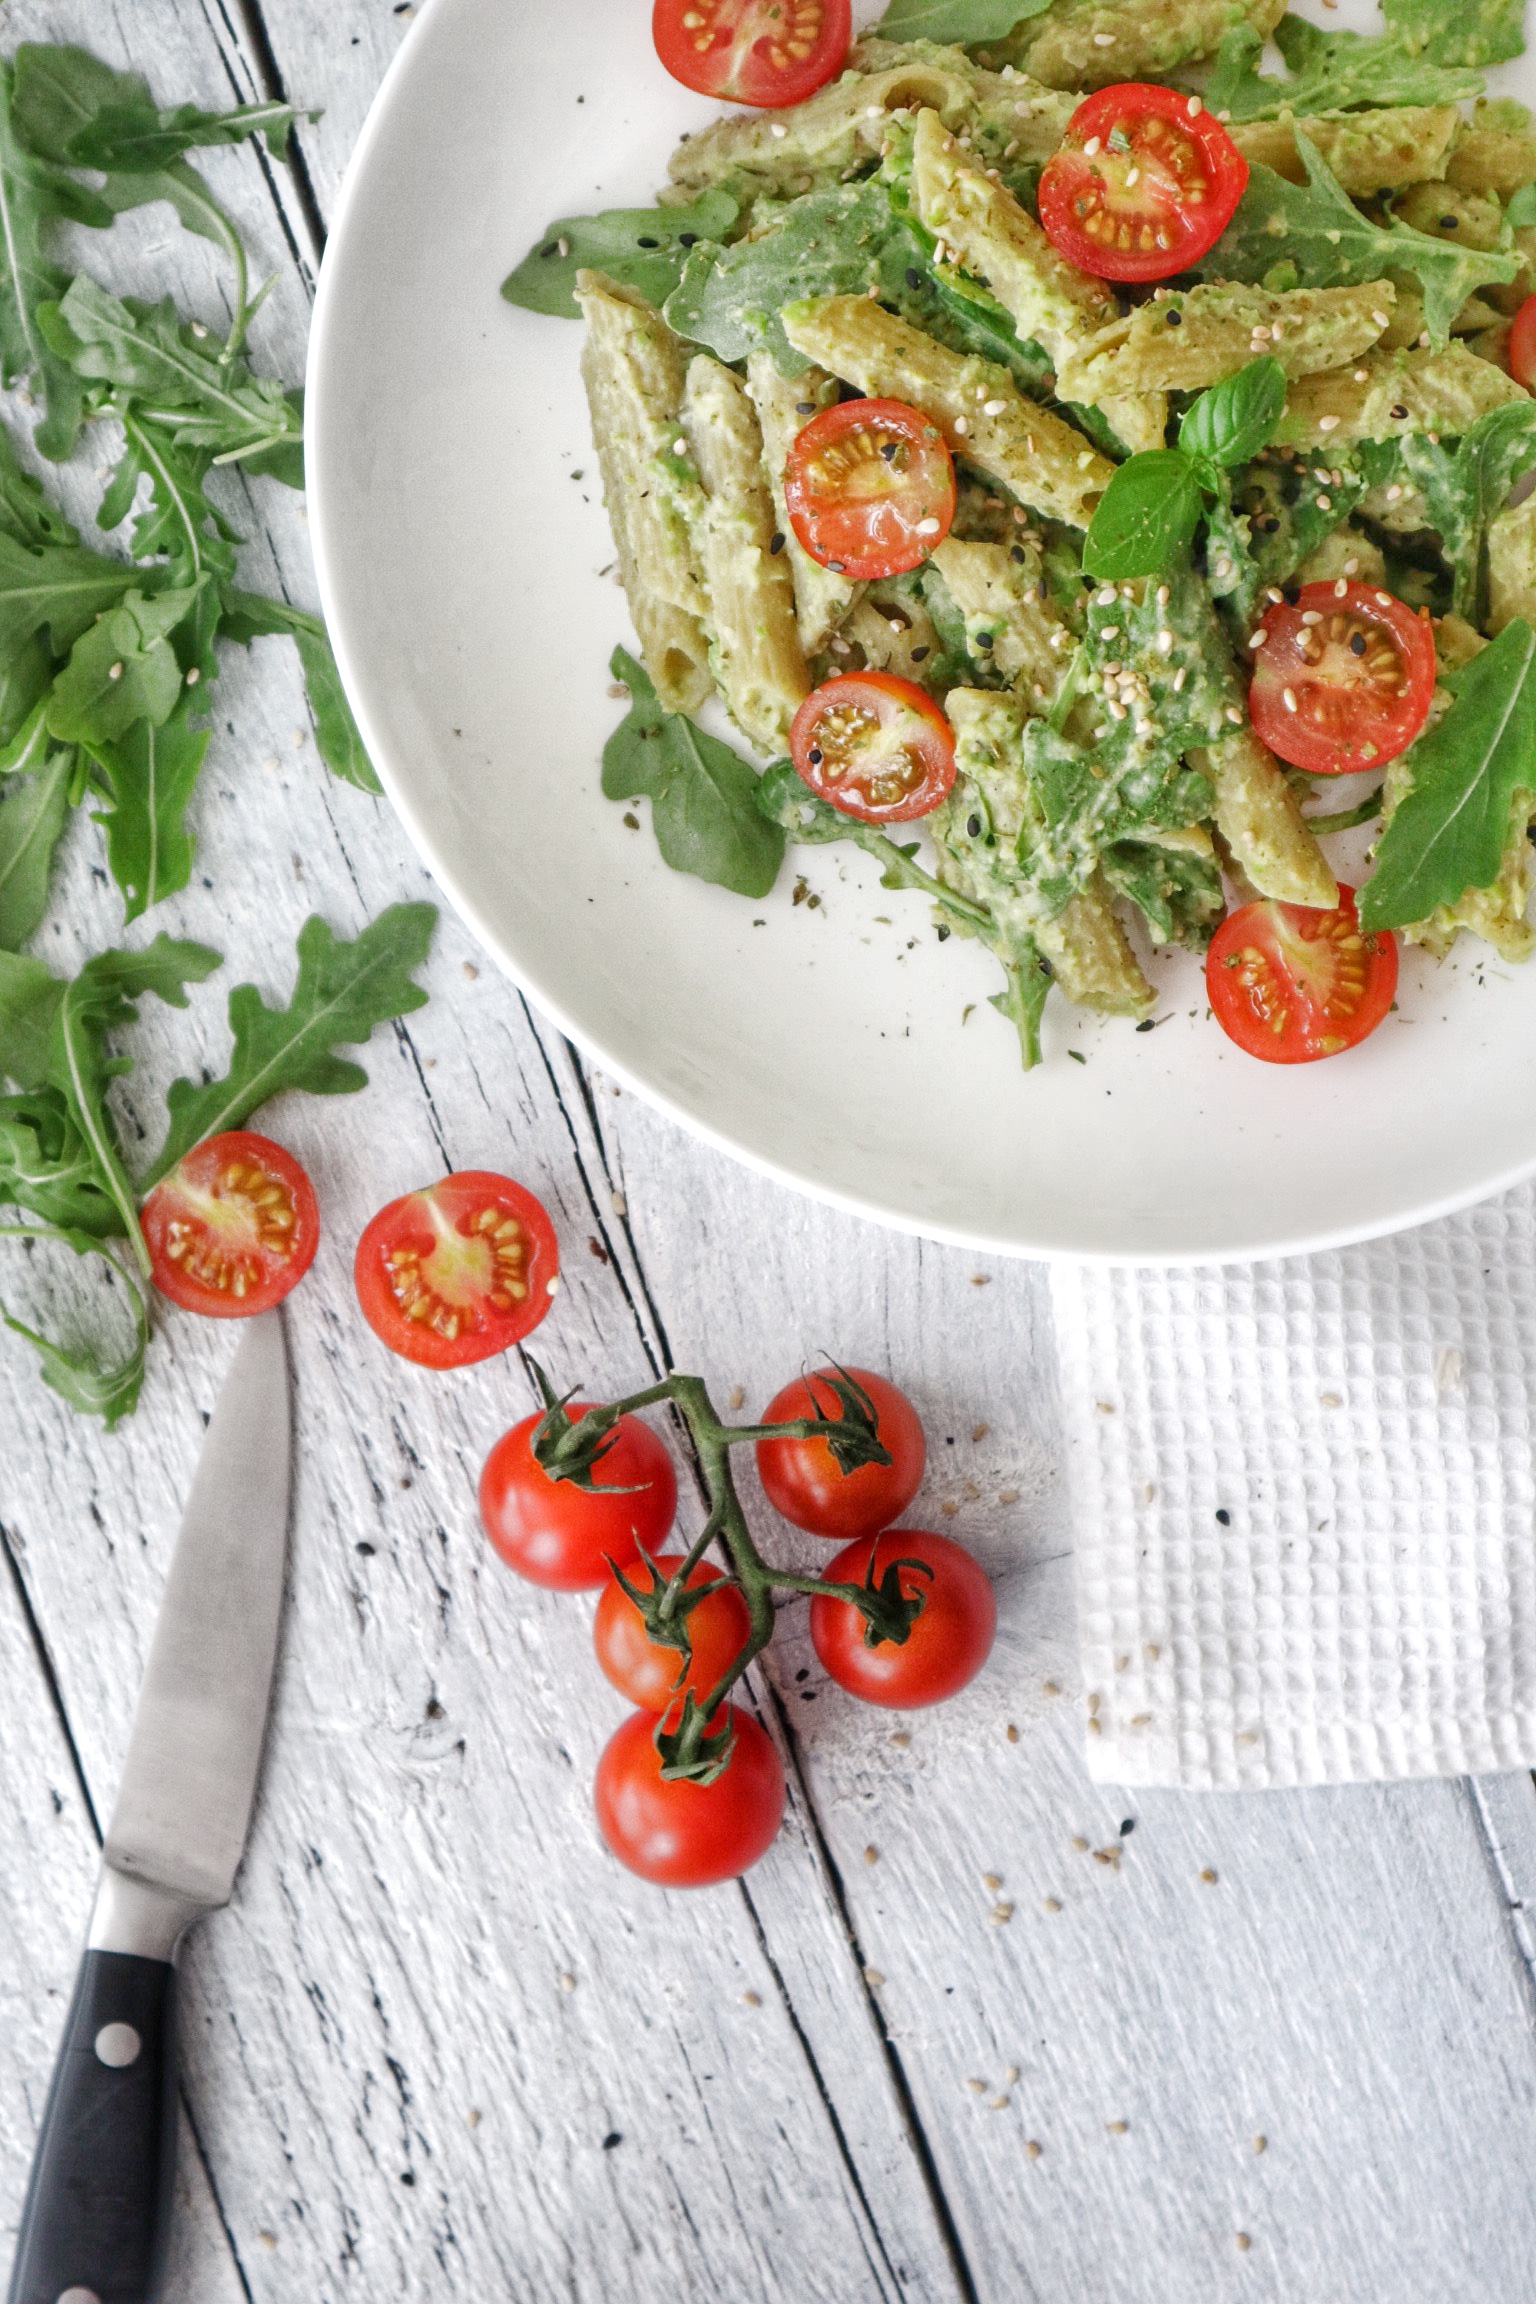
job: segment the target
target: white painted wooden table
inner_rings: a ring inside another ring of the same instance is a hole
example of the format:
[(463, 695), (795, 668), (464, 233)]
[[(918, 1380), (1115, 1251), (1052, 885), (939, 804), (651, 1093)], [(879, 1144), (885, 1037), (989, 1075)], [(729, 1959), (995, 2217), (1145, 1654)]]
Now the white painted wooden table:
[[(1049, 1322), (1042, 1273), (886, 1235), (749, 1177), (592, 1073), (446, 919), (431, 968), (432, 1006), (374, 1044), (365, 1097), (286, 1108), (278, 1125), (317, 1179), (330, 1232), (292, 1314), (301, 1449), (289, 1611), (265, 1788), (235, 1905), (198, 1932), (186, 1959), (185, 2144), (172, 2304), (404, 2299), (655, 2304), (893, 2303), (1190, 2304), (1266, 2298), (1345, 2304), (1521, 2304), (1536, 2293), (1536, 2042), (1526, 1897), (1536, 1898), (1536, 1802), (1529, 1779), (1235, 1798), (1117, 1797), (1084, 1777)], [(674, 1360), (757, 1406), (804, 1357), (828, 1350), (889, 1369), (916, 1395), (935, 1445), (924, 1507), (975, 1545), (999, 1579), (1003, 1629), (990, 1671), (952, 1708), (903, 1721), (858, 1708), (823, 1682), (799, 1619), (789, 1618), (761, 1698), (792, 1775), (785, 1834), (747, 1883), (685, 1898), (631, 1882), (596, 1844), (588, 1782), (620, 1708), (590, 1658), (587, 1604), (541, 1595), (504, 1574), (478, 1532), (473, 1480), (490, 1441), (531, 1403), (515, 1360), (441, 1379), (390, 1360), (360, 1326), (348, 1282), (350, 1243), (380, 1202), (450, 1164), (508, 1168), (542, 1194), (559, 1222), (569, 1282), (539, 1340), (562, 1379), (616, 1392)], [(12, 2229), (179, 1505), (232, 1338), (212, 1323), (166, 1321), (140, 1415), (109, 1440), (52, 1401), (17, 1345), (0, 1349), (0, 1585), (3, 2222)], [(410, 12), (385, 0), (11, 0), (6, 36), (78, 39), (147, 71), (163, 102), (225, 103), (280, 89), (326, 109), (293, 180), (247, 151), (206, 161), (280, 283), (257, 328), (258, 354), (297, 376), (319, 239), (365, 110)], [(425, 881), (386, 807), (326, 780), (287, 644), (266, 641), (220, 679), (218, 738), (197, 807), (199, 877), (152, 922), (220, 945), (232, 980), (287, 985), (293, 933), (312, 907), (346, 931)], [(250, 579), (314, 601), (301, 506), (260, 482), (246, 505)], [(111, 941), (121, 918), (87, 822), (76, 827), (50, 960)], [(188, 306), (220, 316), (214, 259), (152, 212), (117, 230)], [(224, 1043), (212, 986), (185, 1016), (150, 1010), (138, 1041), (161, 1082)]]

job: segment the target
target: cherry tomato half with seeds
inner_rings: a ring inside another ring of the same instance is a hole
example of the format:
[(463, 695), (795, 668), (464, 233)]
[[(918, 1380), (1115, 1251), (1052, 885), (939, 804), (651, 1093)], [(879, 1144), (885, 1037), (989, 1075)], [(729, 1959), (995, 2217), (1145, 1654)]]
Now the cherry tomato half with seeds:
[[(611, 1582), (610, 1559), (628, 1570), (642, 1549), (656, 1554), (672, 1527), (677, 1503), (676, 1473), (664, 1444), (638, 1417), (621, 1416), (593, 1469), (593, 1488), (551, 1479), (536, 1459), (531, 1442), (542, 1416), (535, 1414), (514, 1425), (493, 1447), (482, 1470), (479, 1493), (482, 1520), (495, 1551), (516, 1573), (547, 1588), (566, 1591), (594, 1589)], [(567, 1402), (566, 1414), (575, 1422), (590, 1412), (592, 1403)]]
[(766, 1732), (750, 1714), (727, 1707), (736, 1744), (723, 1774), (709, 1785), (663, 1778), (654, 1740), (657, 1714), (638, 1710), (615, 1732), (599, 1760), (594, 1789), (597, 1822), (607, 1847), (627, 1868), (653, 1883), (674, 1887), (699, 1887), (735, 1877), (759, 1860), (776, 1837), (786, 1801), (782, 1764)]
[(392, 1352), (435, 1370), (467, 1365), (500, 1353), (532, 1331), (546, 1315), (558, 1281), (558, 1246), (549, 1217), (536, 1198), (513, 1180), (491, 1172), (465, 1171), (391, 1202), (370, 1221), (358, 1245), (354, 1277), (360, 1305), (370, 1326)]
[(151, 1258), (153, 1282), (161, 1293), (187, 1310), (217, 1318), (241, 1318), (261, 1313), (285, 1298), (312, 1265), (320, 1234), (317, 1199), (309, 1176), (285, 1149), (262, 1135), (232, 1130), (197, 1145), (149, 1195), (140, 1219)]
[[(701, 1703), (715, 1687), (747, 1643), (751, 1627), (747, 1601), (739, 1588), (724, 1581), (720, 1570), (700, 1562), (689, 1575), (688, 1590), (704, 1590), (706, 1596), (689, 1609), (686, 1623), (691, 1652), (685, 1675), (681, 1649), (651, 1639), (639, 1608), (611, 1574), (598, 1603), (594, 1623), (594, 1643), (600, 1667), (612, 1685), (642, 1710), (659, 1713), (689, 1689)], [(652, 1581), (645, 1561), (624, 1570), (638, 1590), (649, 1591)], [(653, 1556), (663, 1583), (681, 1566), (681, 1555)]]
[(659, 58), (672, 77), (699, 93), (754, 107), (784, 107), (797, 104), (836, 76), (844, 64), (852, 37), (850, 0), (654, 0), (653, 37)]
[(1507, 359), (1510, 375), (1528, 391), (1536, 393), (1536, 296), (1531, 296), (1522, 304), (1512, 323), (1508, 340)]
[(861, 1585), (868, 1582), (872, 1560), (877, 1581), (895, 1561), (916, 1561), (931, 1569), (901, 1567), (897, 1574), (904, 1597), (923, 1597), (924, 1605), (901, 1644), (886, 1640), (869, 1646), (866, 1619), (851, 1603), (817, 1594), (810, 1608), (811, 1637), (822, 1666), (839, 1685), (866, 1702), (902, 1710), (944, 1701), (969, 1683), (986, 1663), (995, 1635), (997, 1609), (992, 1583), (973, 1555), (947, 1537), (927, 1531), (890, 1529), (875, 1538), (863, 1538), (847, 1545), (826, 1570), (827, 1580)]
[(957, 506), (954, 465), (945, 436), (932, 420), (900, 400), (855, 399), (822, 410), (798, 434), (790, 450), (785, 473), (785, 498), (791, 524), (804, 550), (819, 563), (856, 580), (878, 580), (918, 568), (949, 532)]
[(1213, 247), (1232, 218), (1247, 183), (1249, 168), (1224, 126), (1193, 96), (1154, 84), (1128, 83), (1104, 88), (1087, 98), (1072, 115), (1062, 143), (1042, 172), (1038, 195), (1039, 222), (1059, 252), (1079, 270), (1104, 279), (1131, 282), (1161, 281), (1192, 266)]
[(1398, 981), (1398, 947), (1391, 932), (1360, 929), (1353, 889), (1341, 886), (1339, 907), (1327, 911), (1263, 898), (1238, 909), (1219, 925), (1207, 954), (1206, 973), (1209, 1002), (1221, 1028), (1246, 1053), (1272, 1063), (1303, 1063), (1338, 1054), (1359, 1044), (1378, 1026), (1391, 1007)]
[(1375, 587), (1341, 580), (1308, 584), (1267, 610), (1260, 623), (1249, 697), (1250, 719), (1259, 738), (1282, 759), (1313, 774), (1338, 775), (1381, 766), (1401, 754), (1423, 729), (1435, 688), (1436, 659), (1432, 627), (1394, 596)]
[(814, 793), (845, 814), (878, 825), (915, 820), (932, 812), (952, 788), (955, 775), (955, 737), (941, 709), (918, 684), (894, 674), (869, 671), (840, 675), (822, 684), (800, 705), (791, 728), (791, 753), (796, 770)]
[(768, 1501), (791, 1524), (836, 1542), (874, 1532), (891, 1524), (909, 1504), (921, 1483), (926, 1461), (925, 1435), (917, 1412), (905, 1394), (887, 1380), (867, 1370), (825, 1368), (782, 1388), (759, 1419), (766, 1425), (816, 1416), (841, 1421), (844, 1412), (828, 1379), (841, 1374), (853, 1378), (875, 1406), (877, 1436), (893, 1458), (889, 1465), (865, 1464), (845, 1474), (824, 1438), (759, 1440), (756, 1444), (757, 1467)]

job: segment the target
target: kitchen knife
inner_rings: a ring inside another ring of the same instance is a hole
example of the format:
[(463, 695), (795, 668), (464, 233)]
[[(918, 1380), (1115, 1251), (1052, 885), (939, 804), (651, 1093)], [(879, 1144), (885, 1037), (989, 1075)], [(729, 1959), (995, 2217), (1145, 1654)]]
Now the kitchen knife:
[(177, 2103), (174, 2043), (175, 1956), (188, 1924), (228, 1901), (246, 1838), (264, 1733), (280, 1618), (289, 1504), (291, 1434), (287, 1360), (280, 1312), (274, 1310), (248, 1321), (208, 1430), (168, 1575), (104, 1854), (99, 1892), (40, 2131), (9, 2293), (10, 2304), (149, 2304), (159, 2290), (174, 2167)]

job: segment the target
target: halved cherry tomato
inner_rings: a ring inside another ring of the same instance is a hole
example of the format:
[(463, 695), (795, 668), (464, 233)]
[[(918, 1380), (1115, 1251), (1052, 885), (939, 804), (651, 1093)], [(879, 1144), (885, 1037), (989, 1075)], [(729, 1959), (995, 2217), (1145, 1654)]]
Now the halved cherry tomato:
[(870, 671), (838, 675), (813, 691), (796, 712), (790, 738), (794, 767), (811, 790), (842, 812), (874, 825), (910, 821), (931, 813), (951, 789), (955, 775), (954, 736), (941, 709), (918, 684), (894, 674)]
[(888, 1640), (869, 1646), (866, 1619), (850, 1602), (817, 1595), (810, 1609), (810, 1635), (823, 1666), (838, 1684), (865, 1701), (901, 1710), (933, 1704), (954, 1695), (977, 1675), (991, 1651), (996, 1627), (996, 1601), (991, 1581), (972, 1555), (947, 1537), (927, 1531), (890, 1529), (877, 1537), (859, 1539), (840, 1552), (825, 1572), (827, 1580), (864, 1585), (873, 1563), (877, 1579), (893, 1562), (914, 1560), (933, 1570), (931, 1576), (905, 1566), (897, 1571), (904, 1597), (923, 1596), (924, 1605), (901, 1645)]
[(558, 1280), (558, 1249), (553, 1227), (542, 1205), (518, 1183), (494, 1173), (466, 1170), (390, 1203), (372, 1219), (360, 1239), (355, 1262), (355, 1283), (362, 1311), (378, 1337), (396, 1353), (425, 1367), (444, 1369), (469, 1364), (503, 1351), (532, 1331), (547, 1314)]
[(1206, 962), (1208, 995), (1216, 1019), (1231, 1039), (1248, 1054), (1278, 1064), (1306, 1062), (1341, 1053), (1362, 1041), (1389, 1012), (1398, 981), (1398, 949), (1391, 932), (1360, 930), (1353, 889), (1341, 885), (1339, 907), (1327, 911), (1264, 898), (1229, 914), (1214, 934)]
[(1336, 775), (1382, 766), (1403, 752), (1424, 726), (1436, 683), (1436, 655), (1431, 627), (1393, 595), (1369, 585), (1339, 581), (1308, 584), (1265, 612), (1248, 701), (1255, 732), (1280, 758), (1313, 774)]
[[(875, 1407), (877, 1436), (893, 1458), (889, 1465), (865, 1464), (845, 1474), (823, 1438), (758, 1441), (755, 1450), (759, 1474), (770, 1504), (793, 1525), (837, 1542), (890, 1526), (912, 1500), (922, 1480), (926, 1458), (925, 1434), (914, 1406), (897, 1387), (870, 1371), (852, 1368), (844, 1372), (863, 1388)], [(824, 1368), (781, 1389), (762, 1414), (762, 1424), (783, 1423), (815, 1415), (841, 1420), (843, 1412), (828, 1379), (840, 1371)]]
[(653, 1882), (677, 1888), (709, 1885), (743, 1873), (765, 1853), (779, 1829), (785, 1802), (785, 1779), (779, 1756), (764, 1730), (750, 1714), (728, 1707), (736, 1745), (722, 1775), (709, 1785), (662, 1779), (654, 1738), (658, 1717), (651, 1711), (634, 1712), (613, 1735), (599, 1761), (594, 1789), (598, 1826), (611, 1852), (632, 1871)]
[(1042, 172), (1038, 195), (1039, 221), (1059, 252), (1080, 270), (1104, 279), (1142, 283), (1164, 279), (1189, 268), (1212, 248), (1232, 218), (1248, 180), (1249, 168), (1227, 131), (1196, 97), (1154, 84), (1128, 83), (1105, 88), (1087, 98), (1072, 115), (1062, 143)]
[(785, 472), (785, 497), (791, 525), (807, 554), (826, 567), (860, 581), (894, 576), (917, 568), (948, 534), (955, 514), (956, 491), (953, 461), (942, 430), (918, 410), (894, 399), (855, 399), (822, 410), (800, 431), (791, 448)]
[[(494, 1549), (513, 1571), (547, 1588), (568, 1591), (596, 1588), (610, 1581), (609, 1559), (628, 1568), (642, 1549), (655, 1555), (672, 1527), (677, 1503), (676, 1477), (669, 1453), (655, 1433), (637, 1417), (621, 1416), (593, 1469), (593, 1488), (551, 1479), (533, 1455), (532, 1438), (541, 1415), (525, 1417), (501, 1437), (487, 1457), (478, 1488), (482, 1520)], [(571, 1401), (565, 1412), (575, 1422), (590, 1412), (591, 1403)]]
[(755, 107), (787, 107), (802, 101), (841, 71), (852, 37), (850, 0), (654, 0), (653, 35), (659, 57), (671, 76), (700, 93)]
[[(643, 1711), (661, 1712), (688, 1688), (702, 1703), (746, 1645), (751, 1626), (747, 1604), (741, 1589), (723, 1581), (721, 1571), (701, 1562), (688, 1577), (689, 1590), (714, 1587), (687, 1615), (687, 1630), (692, 1652), (685, 1675), (681, 1650), (651, 1640), (639, 1609), (611, 1574), (596, 1608), (593, 1642), (602, 1671), (611, 1683)], [(652, 1556), (663, 1582), (681, 1565), (681, 1555)], [(644, 1561), (624, 1570), (639, 1590), (649, 1590), (651, 1580)]]
[(1512, 324), (1508, 341), (1507, 360), (1510, 373), (1527, 391), (1536, 392), (1536, 296), (1531, 296), (1522, 304)]
[(283, 1147), (252, 1131), (229, 1131), (195, 1146), (149, 1195), (140, 1218), (157, 1289), (184, 1308), (210, 1317), (241, 1318), (263, 1312), (283, 1299), (307, 1272), (316, 1252), (320, 1229), (316, 1196), (308, 1175)]

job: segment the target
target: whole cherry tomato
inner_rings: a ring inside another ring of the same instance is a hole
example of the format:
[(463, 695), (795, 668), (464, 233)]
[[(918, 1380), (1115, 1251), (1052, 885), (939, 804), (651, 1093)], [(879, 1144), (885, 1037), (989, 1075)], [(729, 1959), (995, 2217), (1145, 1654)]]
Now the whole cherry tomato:
[[(714, 1588), (687, 1613), (686, 1626), (692, 1653), (684, 1676), (682, 1651), (650, 1639), (641, 1610), (611, 1575), (598, 1603), (594, 1624), (594, 1642), (600, 1667), (611, 1683), (634, 1704), (649, 1712), (660, 1712), (689, 1688), (700, 1702), (708, 1696), (746, 1644), (751, 1626), (747, 1604), (740, 1588), (723, 1581), (720, 1570), (700, 1562), (688, 1577), (689, 1590)], [(640, 1591), (647, 1591), (652, 1583), (645, 1562), (638, 1560), (625, 1572)], [(681, 1555), (652, 1556), (661, 1581), (666, 1581), (681, 1564)]]
[(903, 1566), (898, 1572), (903, 1595), (923, 1597), (924, 1605), (901, 1645), (887, 1640), (870, 1647), (865, 1617), (851, 1603), (818, 1594), (811, 1602), (810, 1626), (813, 1643), (824, 1668), (840, 1685), (865, 1701), (899, 1710), (931, 1705), (954, 1695), (977, 1675), (991, 1651), (996, 1627), (996, 1600), (990, 1580), (972, 1555), (942, 1534), (891, 1528), (874, 1539), (862, 1538), (845, 1547), (826, 1570), (827, 1580), (861, 1584), (868, 1580), (872, 1561), (877, 1577), (895, 1561), (916, 1560), (932, 1570), (932, 1576)]
[(635, 1711), (612, 1736), (599, 1761), (594, 1790), (598, 1825), (608, 1848), (628, 1869), (655, 1883), (675, 1887), (705, 1886), (742, 1874), (764, 1854), (778, 1831), (785, 1803), (784, 1771), (772, 1742), (752, 1715), (727, 1707), (736, 1742), (724, 1773), (710, 1785), (663, 1779), (654, 1739), (658, 1716), (649, 1711)]
[(920, 1420), (908, 1397), (885, 1379), (867, 1370), (826, 1368), (786, 1386), (769, 1404), (760, 1421), (769, 1425), (816, 1416), (841, 1420), (843, 1412), (829, 1379), (843, 1372), (864, 1390), (875, 1407), (878, 1437), (893, 1458), (889, 1465), (866, 1464), (844, 1474), (825, 1439), (760, 1440), (755, 1446), (759, 1473), (770, 1504), (794, 1525), (837, 1542), (885, 1528), (903, 1512), (921, 1484), (927, 1449)]
[[(505, 1563), (527, 1579), (555, 1590), (594, 1589), (610, 1581), (609, 1558), (627, 1567), (641, 1550), (658, 1552), (672, 1526), (677, 1504), (676, 1476), (666, 1448), (648, 1426), (635, 1417), (622, 1416), (594, 1469), (592, 1489), (549, 1478), (533, 1454), (532, 1438), (541, 1418), (532, 1414), (507, 1431), (490, 1452), (480, 1479), (480, 1512), (492, 1545)], [(576, 1421), (590, 1412), (593, 1403), (568, 1402), (565, 1413)]]

